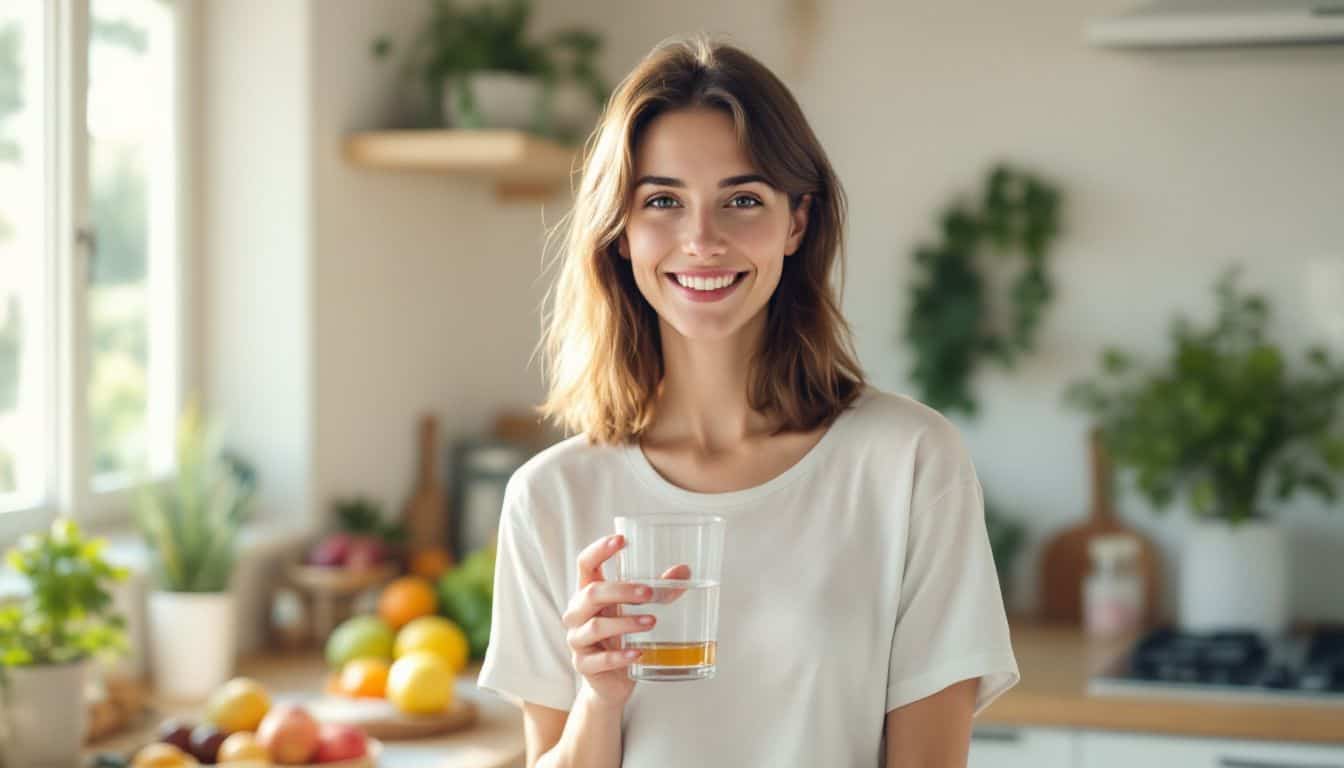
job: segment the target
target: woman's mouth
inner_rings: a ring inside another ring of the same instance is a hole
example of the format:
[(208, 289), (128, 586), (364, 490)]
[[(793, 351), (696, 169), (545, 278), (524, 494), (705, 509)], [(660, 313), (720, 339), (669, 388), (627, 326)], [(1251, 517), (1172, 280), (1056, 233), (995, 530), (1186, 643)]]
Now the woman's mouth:
[(747, 270), (739, 272), (721, 270), (717, 271), (700, 271), (673, 273), (665, 273), (668, 280), (680, 293), (690, 300), (700, 302), (711, 302), (721, 300), (735, 291), (749, 273)]

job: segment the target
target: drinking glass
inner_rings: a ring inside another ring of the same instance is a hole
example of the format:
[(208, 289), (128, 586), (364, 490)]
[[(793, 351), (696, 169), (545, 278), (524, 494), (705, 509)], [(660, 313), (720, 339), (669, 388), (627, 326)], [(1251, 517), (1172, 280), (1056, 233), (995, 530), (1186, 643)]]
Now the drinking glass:
[(622, 647), (642, 650), (641, 658), (627, 668), (632, 679), (646, 681), (687, 681), (713, 678), (716, 668), (719, 593), (724, 541), (724, 518), (712, 515), (667, 514), (616, 517), (615, 530), (627, 539), (619, 557), (619, 581), (643, 584), (653, 589), (651, 600), (627, 607), (626, 613), (652, 614), (657, 620), (651, 630), (624, 634)]

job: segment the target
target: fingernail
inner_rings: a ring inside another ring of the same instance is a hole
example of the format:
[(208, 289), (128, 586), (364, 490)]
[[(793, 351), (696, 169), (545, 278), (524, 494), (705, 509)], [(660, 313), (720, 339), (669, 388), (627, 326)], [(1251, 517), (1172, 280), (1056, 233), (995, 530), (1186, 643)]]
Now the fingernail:
[(628, 658), (636, 658), (642, 653), (638, 650), (628, 650), (623, 654)]
[(608, 539), (607, 545), (609, 548), (613, 548), (617, 546), (619, 542), (618, 536), (613, 536)]
[(643, 625), (651, 625), (654, 621), (653, 617), (649, 616), (641, 616), (638, 620), (639, 623)]
[(651, 590), (647, 587), (640, 586), (636, 590), (636, 595), (641, 598), (650, 596)]

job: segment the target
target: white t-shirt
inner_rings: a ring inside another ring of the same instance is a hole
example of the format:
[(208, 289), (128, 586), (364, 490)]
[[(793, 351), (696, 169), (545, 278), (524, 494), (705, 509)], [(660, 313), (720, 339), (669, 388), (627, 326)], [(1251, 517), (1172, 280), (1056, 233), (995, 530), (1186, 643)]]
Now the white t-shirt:
[[(623, 714), (623, 764), (626, 768), (784, 766), (881, 766), (885, 713), (966, 679), (981, 677), (976, 714), (1019, 679), (984, 520), (982, 490), (956, 428), (935, 411), (907, 397), (868, 388), (798, 463), (762, 485), (736, 492), (705, 494), (681, 489), (658, 474), (638, 446), (592, 446), (582, 434), (551, 447), (519, 469), (507, 485), (498, 541), (492, 631), (479, 686), (555, 709), (570, 710), (584, 678), (572, 669), (562, 616), (577, 586), (577, 553), (614, 530), (613, 517), (641, 513), (713, 513), (726, 518), (715, 678), (692, 682), (638, 682)], [(607, 579), (615, 579), (615, 557), (604, 568)]]

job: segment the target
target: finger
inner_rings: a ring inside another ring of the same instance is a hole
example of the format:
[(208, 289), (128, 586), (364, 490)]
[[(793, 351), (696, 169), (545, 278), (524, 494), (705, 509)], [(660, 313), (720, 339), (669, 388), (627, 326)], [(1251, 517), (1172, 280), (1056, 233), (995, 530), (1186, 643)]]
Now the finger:
[(622, 669), (637, 661), (639, 652), (627, 649), (622, 650), (612, 650), (579, 655), (576, 661), (575, 669), (584, 675), (593, 675), (605, 672)]
[(603, 581), (602, 564), (620, 549), (624, 542), (624, 537), (618, 534), (600, 539), (587, 546), (577, 557), (579, 586), (583, 587), (595, 581)]
[(576, 628), (595, 616), (615, 616), (619, 615), (616, 609), (622, 604), (636, 604), (648, 601), (652, 596), (652, 591), (649, 587), (635, 583), (598, 581), (590, 583), (576, 592), (571, 600), (570, 606), (562, 617), (565, 627)]
[[(661, 577), (667, 580), (688, 580), (691, 574), (691, 570), (688, 564), (680, 564), (667, 569)], [(653, 602), (662, 603), (670, 603), (681, 597), (687, 590), (678, 588), (663, 588), (658, 591)]]
[(571, 648), (576, 651), (586, 651), (605, 641), (625, 634), (648, 631), (655, 623), (655, 617), (647, 615), (623, 616), (614, 618), (598, 617), (592, 619), (568, 633), (568, 641)]

